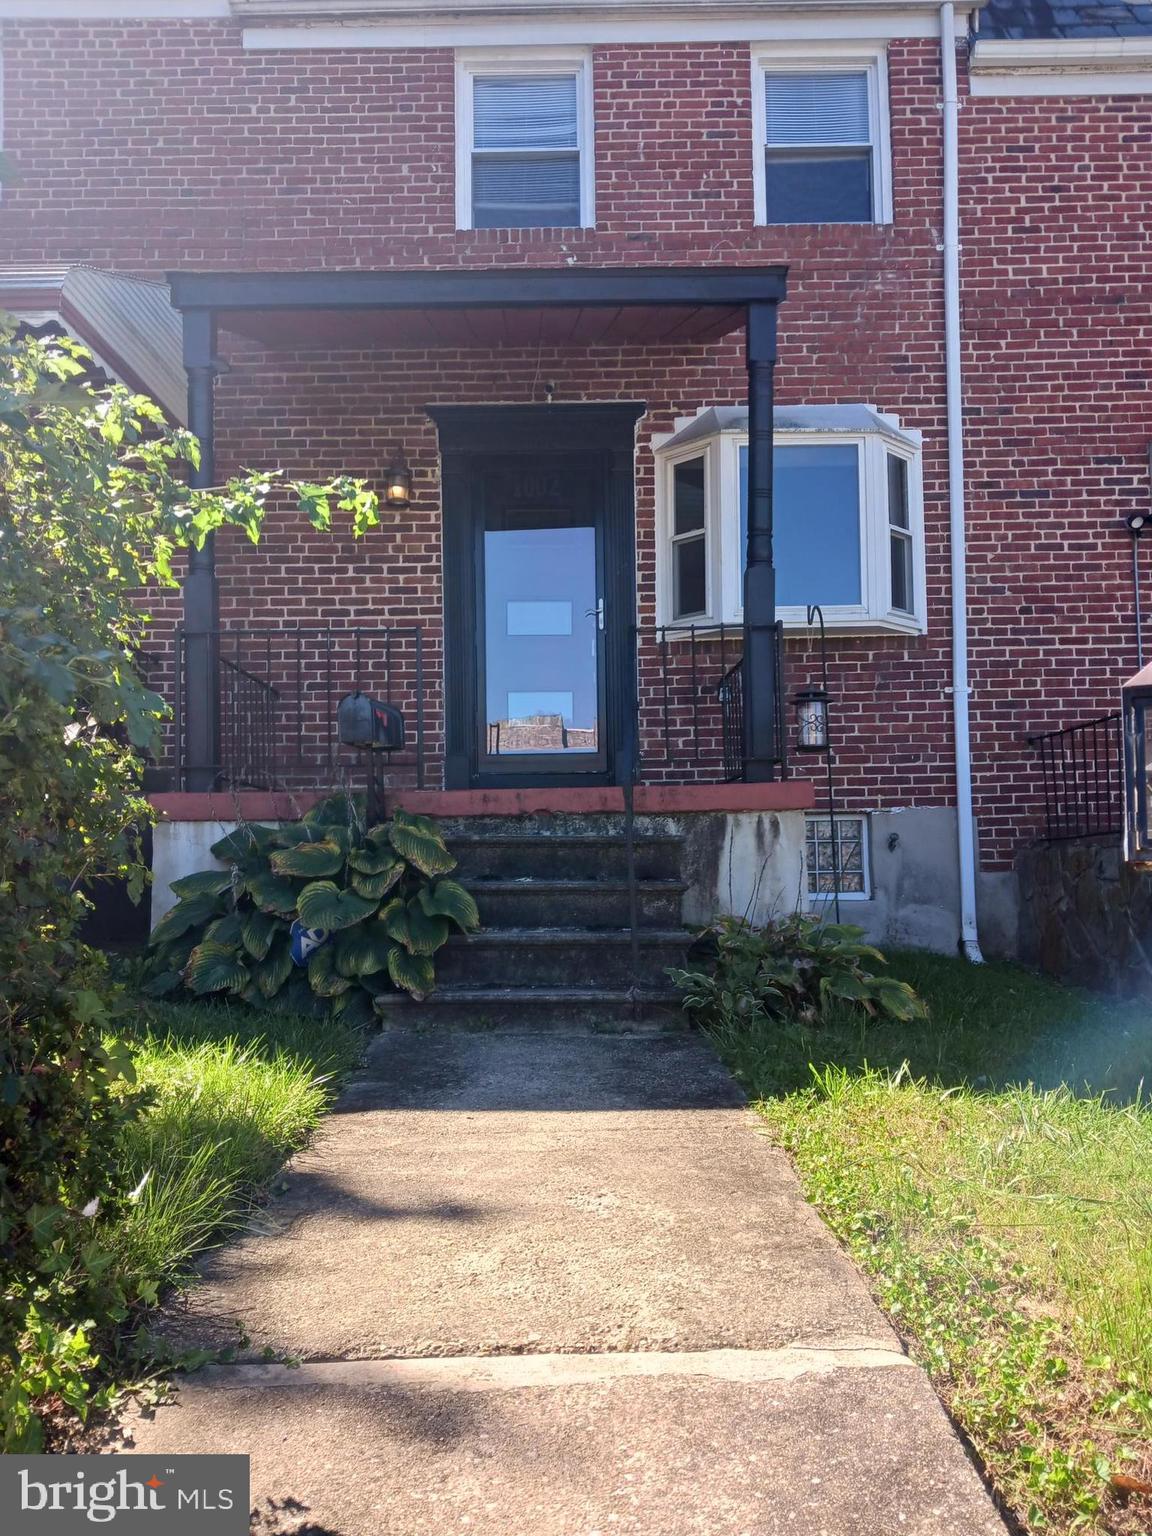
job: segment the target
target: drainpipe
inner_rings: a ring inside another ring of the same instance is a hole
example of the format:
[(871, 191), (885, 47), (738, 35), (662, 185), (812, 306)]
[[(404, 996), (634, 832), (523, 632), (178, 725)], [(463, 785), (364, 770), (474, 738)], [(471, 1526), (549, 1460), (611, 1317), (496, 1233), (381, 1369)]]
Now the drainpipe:
[(967, 960), (982, 964), (976, 917), (976, 869), (971, 770), (968, 655), (967, 574), (962, 376), (961, 371), (958, 104), (954, 4), (949, 0), (940, 6), (942, 83), (945, 347), (951, 578), (952, 663), (956, 798), (961, 921), (959, 947)]

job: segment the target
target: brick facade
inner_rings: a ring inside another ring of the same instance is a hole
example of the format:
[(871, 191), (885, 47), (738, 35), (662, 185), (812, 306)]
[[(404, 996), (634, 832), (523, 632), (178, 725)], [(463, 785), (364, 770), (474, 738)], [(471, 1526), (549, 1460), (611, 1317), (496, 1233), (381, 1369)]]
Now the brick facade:
[[(174, 269), (787, 263), (790, 297), (781, 311), (780, 403), (866, 402), (924, 433), (928, 634), (837, 639), (831, 664), (846, 809), (946, 806), (953, 799), (943, 329), (939, 48), (933, 40), (895, 41), (888, 47), (895, 219), (890, 227), (757, 228), (753, 222), (751, 92), (747, 44), (613, 45), (594, 49), (597, 228), (585, 231), (455, 231), (453, 54), (450, 49), (246, 53), (231, 22), (10, 22), (3, 35), (5, 145), (23, 175), (0, 203), (0, 261), (83, 261), (153, 276)], [(962, 114), (962, 193), (970, 493), (974, 766), (984, 868), (1006, 868), (1018, 838), (1035, 824), (1038, 785), (1022, 736), (1114, 707), (1119, 682), (1134, 662), (1127, 540), (1119, 515), (1146, 495), (1148, 285), (1140, 255), (1152, 173), (1140, 155), (1152, 132), (1150, 99), (966, 100)], [(422, 622), (430, 639), (432, 735), (439, 734), (440, 538), (435, 436), (426, 403), (532, 403), (554, 382), (557, 401), (645, 399), (636, 487), (640, 625), (654, 622), (653, 463), (649, 439), (686, 413), (744, 399), (743, 361), (734, 341), (686, 348), (392, 352), (263, 352), (224, 336), (232, 369), (218, 389), (218, 467), (271, 464), (311, 477), (342, 469), (377, 479), (393, 445), (402, 444), (417, 473), (412, 511), (362, 542), (316, 535), (281, 510), (256, 548), (220, 541), (221, 610), (224, 620)], [(814, 676), (814, 657), (798, 639), (789, 642), (790, 683)], [(641, 679), (647, 738), (659, 731), (652, 673)]]

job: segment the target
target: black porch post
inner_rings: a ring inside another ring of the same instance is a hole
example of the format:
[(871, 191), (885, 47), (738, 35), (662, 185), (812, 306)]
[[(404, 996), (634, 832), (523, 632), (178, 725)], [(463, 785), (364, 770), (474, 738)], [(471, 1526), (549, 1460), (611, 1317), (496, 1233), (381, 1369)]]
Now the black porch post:
[[(196, 792), (214, 789), (220, 762), (215, 632), (218, 628), (218, 595), (213, 538), (210, 534), (201, 550), (191, 549), (183, 588), (184, 676), (181, 694), (183, 702), (183, 777), (178, 787)], [(208, 309), (191, 309), (183, 315), (184, 362), (188, 378), (189, 428), (200, 442), (200, 462), (189, 477), (194, 487), (210, 487), (214, 482), (214, 382), (217, 369), (215, 314)]]
[(776, 610), (772, 538), (773, 532), (772, 476), (773, 468), (773, 378), (776, 355), (776, 305), (767, 301), (748, 304), (746, 336), (749, 411), (747, 556), (744, 580), (744, 777), (752, 783), (775, 779), (779, 754), (777, 735), (777, 664), (775, 634)]

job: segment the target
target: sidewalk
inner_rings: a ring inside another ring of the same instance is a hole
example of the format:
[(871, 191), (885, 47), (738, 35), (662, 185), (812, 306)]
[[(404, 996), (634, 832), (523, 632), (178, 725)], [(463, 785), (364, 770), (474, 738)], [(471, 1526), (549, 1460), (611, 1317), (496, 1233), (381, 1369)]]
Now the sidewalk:
[[(167, 1330), (186, 1344), (236, 1342), (238, 1321), (248, 1341), (235, 1364), (188, 1377), (175, 1403), (130, 1425), (139, 1451), (250, 1451), (259, 1531), (316, 1536), (624, 1536), (857, 1533), (861, 1536), (1003, 1536), (1003, 1526), (922, 1372), (908, 1361), (855, 1271), (802, 1197), (788, 1163), (757, 1130), (729, 1076), (695, 1036), (383, 1035), (316, 1147), (292, 1163), (285, 1193), (262, 1215), (261, 1230), (211, 1258), (189, 1308)], [(264, 1364), (269, 1351), (300, 1365)]]

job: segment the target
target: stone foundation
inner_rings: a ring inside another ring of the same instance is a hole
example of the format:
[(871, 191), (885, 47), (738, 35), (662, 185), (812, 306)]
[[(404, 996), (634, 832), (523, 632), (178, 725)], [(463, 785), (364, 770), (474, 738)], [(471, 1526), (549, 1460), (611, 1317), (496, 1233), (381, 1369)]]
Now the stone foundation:
[(1020, 907), (1020, 959), (1066, 981), (1118, 995), (1152, 996), (1152, 874), (1125, 865), (1118, 837), (1107, 837), (1039, 845), (1022, 850), (1016, 859)]

